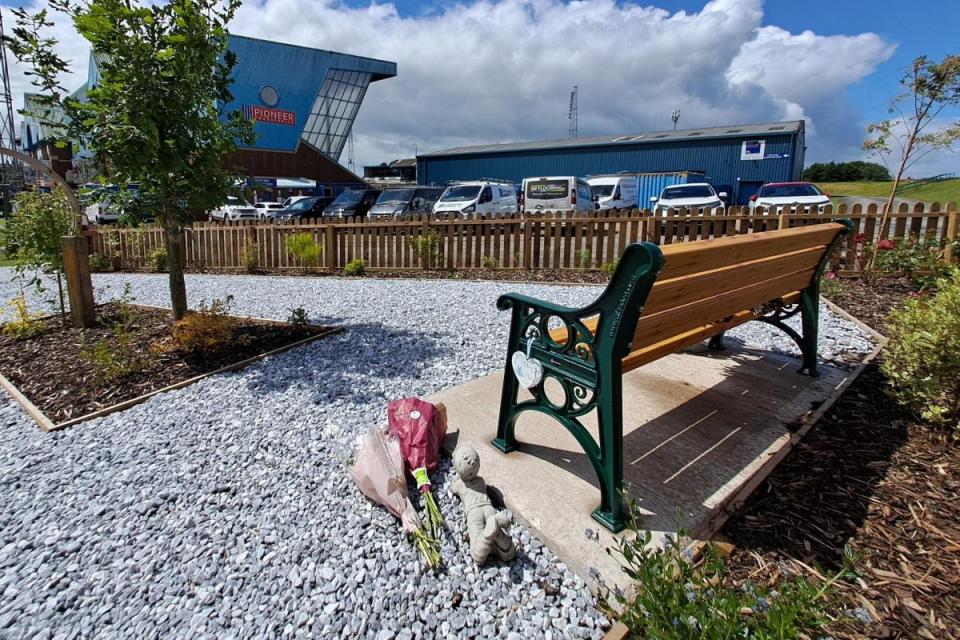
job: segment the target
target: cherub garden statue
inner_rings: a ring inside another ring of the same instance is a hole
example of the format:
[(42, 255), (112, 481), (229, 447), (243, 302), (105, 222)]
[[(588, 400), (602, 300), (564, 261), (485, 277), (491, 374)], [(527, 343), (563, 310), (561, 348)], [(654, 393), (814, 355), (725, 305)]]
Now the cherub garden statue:
[(486, 483), (478, 474), (480, 463), (478, 454), (474, 448), (468, 445), (461, 445), (453, 453), (453, 464), (458, 476), (453, 482), (453, 492), (459, 497), (466, 515), (471, 557), (479, 565), (483, 565), (491, 554), (503, 561), (509, 561), (515, 557), (516, 551), (512, 538), (506, 531), (512, 521), (512, 515), (507, 511), (498, 512), (491, 502), (486, 491)]

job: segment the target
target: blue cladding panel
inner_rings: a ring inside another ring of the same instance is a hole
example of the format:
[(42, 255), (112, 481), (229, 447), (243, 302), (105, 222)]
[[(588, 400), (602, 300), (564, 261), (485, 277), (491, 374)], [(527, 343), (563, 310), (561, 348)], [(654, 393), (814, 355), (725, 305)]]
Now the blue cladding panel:
[(664, 143), (626, 143), (604, 146), (511, 152), (418, 157), (418, 183), (443, 185), (450, 181), (483, 178), (496, 178), (519, 182), (527, 176), (572, 175), (583, 176), (624, 172), (661, 172), (674, 173), (682, 171), (704, 172), (713, 184), (730, 185), (736, 190), (739, 181), (785, 181), (799, 179), (803, 161), (803, 146), (795, 134), (759, 136), (766, 141), (765, 155), (782, 155), (786, 157), (744, 161), (740, 159), (742, 138), (705, 139)]
[[(234, 82), (230, 88), (235, 100), (226, 105), (226, 111), (242, 110), (244, 105), (268, 106), (295, 113), (294, 126), (257, 121), (255, 125), (257, 138), (254, 148), (272, 150), (295, 151), (310, 112), (328, 70), (336, 68), (370, 74), (373, 80), (396, 76), (396, 63), (238, 36), (230, 35), (228, 48), (237, 55), (237, 65), (232, 75)], [(275, 105), (266, 105), (260, 98), (261, 88), (268, 85), (276, 88), (279, 99)]]

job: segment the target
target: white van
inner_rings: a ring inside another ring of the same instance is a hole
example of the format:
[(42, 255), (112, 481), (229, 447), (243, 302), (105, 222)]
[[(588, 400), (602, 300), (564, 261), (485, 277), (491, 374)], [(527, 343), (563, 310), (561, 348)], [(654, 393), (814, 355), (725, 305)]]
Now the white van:
[(591, 189), (587, 181), (581, 178), (568, 176), (525, 178), (522, 183), (522, 212), (571, 211), (580, 211), (585, 212), (595, 210)]
[(632, 209), (638, 207), (638, 180), (636, 176), (598, 176), (587, 179), (591, 189), (594, 200), (600, 210), (621, 209)]
[(475, 218), (484, 214), (493, 214), (503, 216), (510, 215), (518, 210), (516, 192), (513, 184), (487, 181), (472, 181), (452, 184), (446, 188), (434, 206), (433, 212), (437, 214), (460, 214), (464, 219)]

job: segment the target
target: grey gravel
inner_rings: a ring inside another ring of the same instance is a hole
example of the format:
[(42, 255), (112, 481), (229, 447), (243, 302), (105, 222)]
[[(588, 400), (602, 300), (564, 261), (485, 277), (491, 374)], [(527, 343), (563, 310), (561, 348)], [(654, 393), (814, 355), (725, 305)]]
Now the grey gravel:
[[(513, 290), (573, 306), (596, 297), (599, 288), (446, 281), (313, 279), (189, 275), (190, 304), (234, 294), (238, 313), (285, 320), (291, 307), (304, 306), (314, 321), (345, 326), (347, 332), (265, 360), (241, 371), (208, 378), (135, 407), (59, 433), (43, 434), (9, 398), (0, 396), (0, 638), (43, 637), (84, 638), (310, 637), (351, 638), (514, 637), (599, 638), (609, 626), (583, 581), (519, 525), (512, 530), (520, 552), (513, 563), (476, 568), (470, 559), (459, 504), (450, 491), (452, 471), (446, 459), (434, 475), (435, 490), (451, 528), (441, 545), (447, 568), (439, 573), (426, 572), (411, 544), (403, 538), (393, 518), (361, 496), (343, 470), (354, 439), (366, 428), (383, 423), (387, 400), (407, 395), (425, 395), (500, 369), (508, 321), (493, 305), (498, 294)], [(823, 313), (821, 349), (828, 360), (851, 360), (873, 347), (868, 338), (847, 320)], [(130, 282), (138, 303), (167, 305), (166, 278), (152, 275), (102, 275), (95, 278), (101, 300), (118, 294), (124, 282)], [(793, 352), (792, 344), (758, 322), (727, 334), (749, 346)], [(7, 271), (0, 273), (0, 296), (8, 300), (15, 291)]]

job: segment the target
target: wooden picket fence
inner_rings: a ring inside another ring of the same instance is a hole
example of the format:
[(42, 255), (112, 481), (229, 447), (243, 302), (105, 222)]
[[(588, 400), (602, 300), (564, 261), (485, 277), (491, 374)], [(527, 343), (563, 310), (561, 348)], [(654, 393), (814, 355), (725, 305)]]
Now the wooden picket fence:
[[(367, 271), (433, 268), (458, 269), (496, 268), (515, 269), (596, 269), (615, 262), (629, 243), (645, 240), (665, 244), (793, 227), (843, 217), (852, 219), (856, 230), (834, 259), (834, 268), (855, 272), (863, 245), (878, 241), (881, 214), (876, 204), (824, 210), (794, 210), (777, 214), (752, 213), (746, 208), (730, 208), (723, 216), (696, 210), (675, 210), (657, 216), (648, 210), (597, 212), (586, 215), (537, 213), (464, 220), (459, 217), (415, 216), (385, 221), (340, 222), (313, 220), (290, 223), (196, 223), (185, 230), (187, 270), (236, 272), (254, 264), (265, 271), (284, 271), (311, 268), (341, 269), (353, 259), (363, 259)], [(151, 254), (164, 246), (164, 233), (157, 225), (132, 229), (104, 227), (90, 229), (91, 251), (110, 258), (118, 270), (142, 270), (151, 266)], [(936, 242), (945, 252), (945, 259), (953, 261), (952, 246), (957, 236), (957, 205), (933, 205), (901, 206), (892, 216), (886, 237), (893, 240), (924, 237)], [(307, 234), (324, 249), (320, 265), (302, 265), (287, 247), (288, 238), (296, 234)]]

